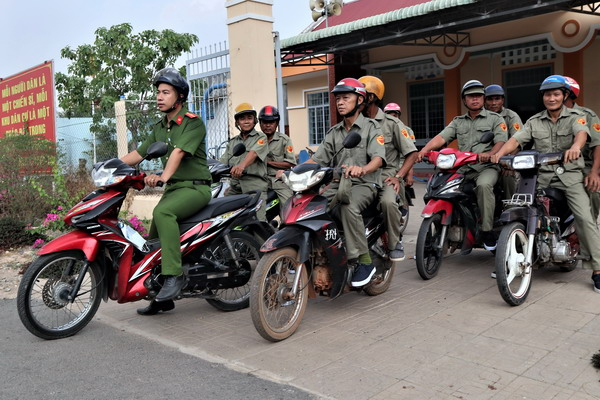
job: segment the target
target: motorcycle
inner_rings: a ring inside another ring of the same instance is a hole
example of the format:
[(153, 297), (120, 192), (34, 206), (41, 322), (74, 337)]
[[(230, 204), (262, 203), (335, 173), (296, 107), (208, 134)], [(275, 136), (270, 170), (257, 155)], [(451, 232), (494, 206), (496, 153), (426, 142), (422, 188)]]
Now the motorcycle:
[[(382, 294), (389, 288), (394, 272), (394, 264), (389, 260), (386, 231), (382, 215), (376, 203), (366, 209), (363, 215), (367, 240), (376, 272), (372, 281), (362, 288), (356, 289), (349, 286), (354, 268), (347, 263), (346, 248), (339, 228), (342, 224), (336, 216), (337, 206), (328, 211), (328, 200), (320, 195), (326, 186), (340, 176), (341, 169), (321, 166), (317, 164), (306, 163), (295, 167), (281, 178), (295, 193), (285, 204), (282, 214), (282, 228), (266, 241), (260, 249), (264, 254), (256, 268), (251, 284), (250, 305), (253, 324), (261, 336), (270, 341), (280, 341), (289, 337), (297, 330), (306, 309), (308, 297), (314, 297), (318, 294), (336, 298), (346, 289), (362, 290), (372, 296)], [(353, 148), (361, 142), (361, 136), (352, 131), (344, 140), (344, 148)]]
[[(161, 289), (164, 278), (161, 274), (161, 245), (158, 239), (146, 241), (140, 234), (117, 217), (129, 188), (140, 190), (144, 188), (144, 175), (117, 158), (94, 165), (92, 177), (98, 189), (88, 195), (65, 215), (65, 223), (75, 229), (46, 244), (38, 253), (38, 257), (27, 269), (20, 283), (17, 298), (18, 313), (23, 324), (33, 334), (44, 339), (57, 339), (74, 335), (86, 326), (95, 314), (101, 301), (116, 300), (119, 304), (143, 299), (152, 300)], [(260, 257), (258, 236), (262, 241), (273, 232), (267, 225), (256, 220), (256, 211), (260, 205), (260, 192), (249, 195), (240, 195), (211, 200), (208, 205), (194, 215), (180, 222), (180, 235), (183, 269), (187, 282), (179, 297), (203, 298), (218, 310), (231, 311), (247, 307), (249, 302), (249, 279)], [(158, 141), (149, 147), (147, 159), (157, 158), (167, 153), (167, 144)]]
[(536, 189), (538, 171), (540, 166), (562, 163), (564, 153), (540, 153), (534, 150), (530, 150), (499, 158), (502, 168), (518, 171), (521, 177), (518, 189), (511, 199), (504, 200), (505, 210), (500, 217), (500, 222), (504, 224), (498, 242), (496, 258), (496, 282), (502, 298), (510, 305), (517, 306), (525, 301), (529, 293), (532, 281), (532, 269), (556, 265), (564, 272), (572, 271), (578, 263), (579, 246), (574, 217), (569, 208), (564, 192), (554, 188)]
[(410, 206), (414, 206), (413, 201), (416, 197), (414, 189), (412, 186), (404, 186), (404, 192), (406, 201), (406, 205), (401, 207), (401, 216), (400, 229), (399, 234), (403, 234), (408, 224), (409, 219), (410, 215)]
[[(439, 272), (444, 254), (461, 249), (461, 255), (469, 254), (473, 248), (484, 248), (480, 235), (480, 215), (474, 189), (474, 182), (465, 180), (464, 174), (458, 172), (459, 168), (465, 165), (479, 163), (479, 154), (471, 152), (464, 152), (451, 148), (445, 148), (439, 151), (428, 152), (425, 156), (427, 161), (435, 165), (439, 170), (429, 179), (424, 200), (426, 205), (421, 214), (423, 218), (417, 237), (416, 250), (416, 264), (418, 272), (422, 279), (427, 280), (434, 278)], [(484, 132), (478, 143), (490, 143), (494, 137), (493, 132)], [(500, 210), (500, 204), (496, 204), (496, 210)], [(497, 195), (496, 199), (501, 199), (501, 195)]]

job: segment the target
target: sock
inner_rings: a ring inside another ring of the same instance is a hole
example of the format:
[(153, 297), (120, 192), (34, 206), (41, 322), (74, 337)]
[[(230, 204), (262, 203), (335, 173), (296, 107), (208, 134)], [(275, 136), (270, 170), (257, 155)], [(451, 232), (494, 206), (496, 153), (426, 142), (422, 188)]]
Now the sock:
[(366, 254), (363, 254), (358, 257), (358, 262), (361, 264), (372, 264), (372, 260), (369, 253), (364, 253)]

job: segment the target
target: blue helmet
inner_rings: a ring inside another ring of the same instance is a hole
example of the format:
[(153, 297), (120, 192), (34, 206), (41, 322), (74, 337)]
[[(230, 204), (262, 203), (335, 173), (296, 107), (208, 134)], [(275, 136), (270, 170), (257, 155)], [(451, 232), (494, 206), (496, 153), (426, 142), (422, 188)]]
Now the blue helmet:
[(505, 94), (504, 90), (501, 86), (496, 84), (488, 85), (485, 89), (485, 97), (496, 96), (505, 96)]
[(564, 76), (560, 75), (551, 75), (544, 79), (539, 89), (542, 93), (543, 92), (548, 90), (559, 89), (563, 90), (567, 95), (569, 91), (569, 85), (567, 81)]

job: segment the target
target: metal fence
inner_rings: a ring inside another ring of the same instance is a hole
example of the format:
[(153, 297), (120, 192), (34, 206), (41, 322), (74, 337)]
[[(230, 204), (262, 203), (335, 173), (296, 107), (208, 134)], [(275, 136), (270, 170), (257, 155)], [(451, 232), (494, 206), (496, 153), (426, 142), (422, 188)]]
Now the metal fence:
[(229, 101), (228, 96), (228, 81), (230, 74), (229, 49), (224, 41), (201, 49), (197, 49), (191, 52), (186, 62), (187, 78), (190, 83), (189, 107), (191, 111), (200, 114), (206, 126), (207, 132), (206, 144), (208, 156), (218, 158), (224, 150), (229, 137), (228, 128), (229, 123), (228, 118)]

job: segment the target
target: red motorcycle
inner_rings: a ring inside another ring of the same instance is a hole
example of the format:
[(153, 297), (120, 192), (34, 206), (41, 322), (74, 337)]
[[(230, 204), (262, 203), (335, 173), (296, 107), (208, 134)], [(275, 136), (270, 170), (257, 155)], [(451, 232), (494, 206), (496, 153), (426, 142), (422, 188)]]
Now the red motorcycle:
[[(427, 161), (435, 165), (439, 170), (429, 179), (424, 200), (426, 205), (421, 215), (424, 219), (419, 230), (416, 245), (416, 263), (419, 274), (425, 280), (431, 279), (436, 276), (442, 263), (443, 256), (447, 251), (451, 253), (460, 247), (462, 255), (469, 254), (473, 248), (484, 248), (480, 234), (480, 214), (474, 190), (474, 182), (465, 180), (465, 176), (457, 171), (464, 165), (479, 163), (479, 154), (471, 152), (464, 152), (451, 148), (445, 148), (439, 151), (432, 151), (426, 154)], [(494, 136), (492, 132), (485, 132), (478, 143), (488, 143), (492, 141)], [(496, 212), (502, 208), (498, 204)]]
[[(336, 205), (328, 212), (328, 200), (319, 193), (338, 176), (342, 170), (308, 163), (298, 166), (287, 172), (284, 180), (295, 193), (284, 205), (282, 213), (282, 227), (262, 245), (261, 251), (266, 253), (260, 260), (252, 279), (250, 302), (252, 320), (256, 329), (263, 338), (272, 341), (281, 341), (292, 335), (299, 326), (307, 305), (308, 297), (314, 297), (318, 294), (336, 298), (346, 290), (351, 290), (350, 281), (353, 271), (352, 266), (348, 265), (345, 246), (340, 229), (341, 223), (336, 215)], [(389, 288), (394, 271), (394, 264), (389, 260), (386, 230), (381, 212), (376, 202), (364, 212), (365, 232), (376, 272), (370, 283), (359, 289), (372, 296), (382, 294)], [(349, 133), (344, 142), (344, 148), (353, 148), (362, 140), (358, 133)]]
[[(32, 334), (44, 339), (56, 339), (71, 336), (83, 329), (95, 314), (101, 301), (110, 299), (122, 303), (154, 298), (161, 288), (164, 280), (160, 273), (161, 247), (158, 239), (147, 241), (132, 228), (117, 217), (129, 189), (143, 190), (145, 174), (117, 159), (95, 164), (92, 174), (96, 186), (101, 187), (88, 195), (68, 212), (64, 221), (75, 229), (46, 244), (39, 252), (39, 256), (26, 270), (19, 287), (17, 301), (18, 311), (21, 321)], [(230, 311), (246, 308), (249, 302), (249, 279), (260, 257), (258, 238), (261, 242), (274, 231), (267, 225), (257, 220), (256, 211), (260, 205), (260, 192), (250, 195), (240, 195), (212, 200), (196, 214), (180, 222), (180, 236), (183, 268), (187, 282), (179, 297), (202, 297), (219, 310)], [(147, 159), (156, 158), (166, 154), (167, 146), (163, 143), (156, 143), (150, 146)]]

